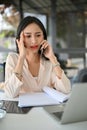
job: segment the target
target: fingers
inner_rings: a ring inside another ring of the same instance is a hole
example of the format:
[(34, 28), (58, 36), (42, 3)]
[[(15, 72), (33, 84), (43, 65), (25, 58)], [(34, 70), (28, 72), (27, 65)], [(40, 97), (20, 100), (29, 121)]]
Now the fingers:
[(41, 43), (41, 50), (46, 49), (49, 45), (47, 41), (48, 40), (43, 40)]
[(22, 44), (24, 40), (24, 34), (25, 33), (21, 32), (20, 37), (20, 39), (16, 39), (16, 41), (19, 45), (19, 43)]
[(23, 31), (20, 35), (20, 42), (23, 42)]

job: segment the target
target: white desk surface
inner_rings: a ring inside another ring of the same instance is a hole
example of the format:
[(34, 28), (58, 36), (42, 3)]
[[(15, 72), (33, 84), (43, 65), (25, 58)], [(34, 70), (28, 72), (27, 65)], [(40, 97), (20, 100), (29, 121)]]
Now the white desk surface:
[[(57, 106), (45, 107), (45, 109), (42, 107), (34, 107), (26, 114), (13, 114), (7, 113), (5, 117), (2, 119), (0, 119), (0, 130), (20, 130), (18, 129), (25, 130), (87, 130), (87, 121), (75, 123), (62, 125), (59, 120), (53, 117), (49, 114), (48, 113), (48, 112), (44, 110), (49, 108), (49, 112), (52, 112), (54, 110), (55, 112), (57, 108), (57, 110), (61, 111), (59, 110), (63, 109), (63, 106), (61, 105), (59, 106), (58, 106), (58, 110), (57, 107)], [(0, 95), (0, 99), (3, 99), (3, 95), (1, 91)], [(16, 101), (19, 99), (15, 99)]]
[(36, 107), (32, 108), (27, 114), (11, 114), (7, 113), (5, 117), (2, 119), (0, 119), (0, 130), (20, 130), (18, 129), (25, 130), (87, 130), (87, 121), (85, 122), (73, 123), (71, 124), (61, 125), (59, 121), (55, 119), (50, 115), (41, 107)]

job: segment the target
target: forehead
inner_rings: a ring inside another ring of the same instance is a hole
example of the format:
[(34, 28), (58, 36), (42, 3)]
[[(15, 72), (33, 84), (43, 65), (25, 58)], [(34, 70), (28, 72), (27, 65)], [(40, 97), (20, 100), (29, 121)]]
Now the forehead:
[(25, 31), (32, 32), (36, 31), (34, 32), (39, 32), (37, 31), (41, 32), (42, 32), (42, 31), (38, 24), (34, 23), (30, 23), (32, 24), (27, 25), (24, 30)]

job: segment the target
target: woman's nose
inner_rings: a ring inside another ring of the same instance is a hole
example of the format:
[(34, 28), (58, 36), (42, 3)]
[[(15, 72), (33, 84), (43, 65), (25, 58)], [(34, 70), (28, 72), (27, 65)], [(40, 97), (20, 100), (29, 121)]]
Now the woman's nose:
[(32, 44), (36, 43), (36, 39), (33, 35), (31, 40)]

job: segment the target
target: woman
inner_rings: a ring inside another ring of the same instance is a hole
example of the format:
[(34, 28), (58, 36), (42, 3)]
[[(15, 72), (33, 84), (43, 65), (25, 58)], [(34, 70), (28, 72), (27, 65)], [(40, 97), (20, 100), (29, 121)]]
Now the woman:
[(8, 97), (15, 97), (19, 95), (20, 93), (35, 92), (41, 92), (44, 86), (47, 86), (55, 88), (55, 89), (64, 93), (69, 93), (71, 89), (70, 81), (69, 80), (64, 73), (65, 72), (61, 69), (60, 65), (55, 56), (51, 46), (48, 42), (47, 40), (47, 36), (46, 31), (43, 25), (40, 20), (35, 17), (29, 16), (28, 16), (24, 18), (20, 23), (17, 30), (17, 35), (16, 39), (17, 51), (19, 53), (9, 53), (9, 54), (6, 61), (5, 76), (5, 92)]

